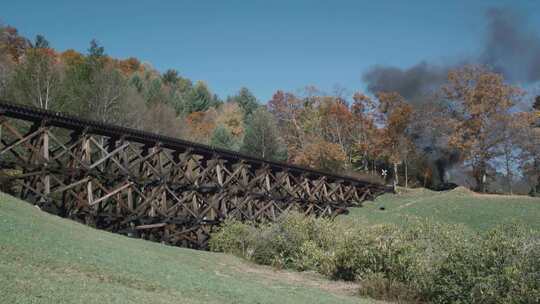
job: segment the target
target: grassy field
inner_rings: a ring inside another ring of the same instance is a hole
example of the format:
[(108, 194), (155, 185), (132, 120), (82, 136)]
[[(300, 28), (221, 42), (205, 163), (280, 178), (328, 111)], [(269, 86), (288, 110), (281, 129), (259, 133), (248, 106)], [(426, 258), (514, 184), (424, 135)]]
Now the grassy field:
[(229, 303), (382, 303), (371, 300), (364, 300), (355, 295), (358, 286), (350, 283), (328, 281), (314, 273), (298, 273), (274, 270), (270, 268), (250, 264), (238, 258), (229, 255), (184, 249), (125, 237), (93, 229), (71, 221), (47, 214), (26, 203), (0, 193), (0, 303)]
[(458, 188), (450, 191), (438, 192), (422, 189), (412, 189), (406, 190), (402, 189), (398, 195), (390, 194), (383, 195), (373, 202), (366, 202), (362, 208), (352, 208), (349, 217), (354, 217), (371, 224), (391, 222), (401, 224), (405, 223), (412, 218), (427, 218), (437, 222), (441, 222), (453, 224), (462, 224), (474, 231), (483, 231), (504, 223), (521, 223), (535, 229), (540, 229), (540, 198), (535, 198), (524, 196), (486, 195), (477, 194), (463, 188)]
[[(0, 299), (5, 303), (281, 303), (382, 303), (366, 299), (361, 299), (355, 294), (359, 286), (351, 283), (329, 281), (316, 274), (276, 271), (270, 268), (254, 265), (229, 255), (171, 247), (96, 230), (77, 223), (50, 215), (30, 205), (0, 193)], [(461, 223), (479, 232), (501, 223), (518, 222), (540, 230), (540, 199), (533, 198), (474, 194), (464, 189), (457, 189), (449, 192), (434, 192), (427, 190), (409, 190), (397, 195), (387, 194), (372, 202), (367, 202), (363, 208), (352, 208), (349, 217), (355, 217), (368, 224), (393, 222), (405, 223), (411, 218), (429, 218), (438, 222)]]

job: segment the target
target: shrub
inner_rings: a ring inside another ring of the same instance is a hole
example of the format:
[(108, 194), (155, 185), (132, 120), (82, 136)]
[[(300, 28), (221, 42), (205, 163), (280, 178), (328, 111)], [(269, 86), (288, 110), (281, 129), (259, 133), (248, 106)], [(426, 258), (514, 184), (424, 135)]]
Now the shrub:
[(484, 235), (478, 235), (470, 242), (449, 248), (448, 258), (444, 259), (433, 273), (431, 283), (425, 288), (430, 299), (436, 303), (540, 303), (540, 239), (538, 233), (527, 230), (515, 225), (505, 225), (490, 231)]
[(210, 249), (214, 251), (221, 251), (244, 257), (260, 264), (271, 265), (282, 268), (290, 268), (300, 270), (317, 270), (327, 260), (327, 256), (336, 245), (335, 232), (336, 227), (330, 219), (317, 219), (297, 213), (290, 213), (279, 218), (275, 223), (267, 224), (250, 225), (235, 221), (227, 221), (218, 232), (212, 234), (210, 241)]
[(230, 253), (242, 257), (249, 258), (250, 256), (249, 250), (250, 246), (253, 242), (252, 238), (256, 235), (257, 229), (255, 226), (235, 220), (227, 220), (223, 225), (224, 228), (215, 233), (213, 233), (209, 243), (210, 250)]
[(296, 213), (282, 215), (275, 223), (254, 225), (231, 221), (226, 222), (218, 233), (213, 234), (210, 242), (212, 250), (228, 252), (247, 258), (257, 263), (299, 270), (315, 270), (333, 279), (356, 280), (361, 283), (360, 293), (376, 298), (401, 302), (405, 301), (443, 303), (540, 303), (540, 234), (515, 225), (503, 226), (484, 234), (475, 235), (456, 225), (435, 224), (428, 221), (411, 221), (404, 226), (390, 225), (371, 226), (353, 221), (334, 221), (309, 217)]
[(416, 291), (410, 289), (410, 287), (403, 283), (393, 280), (387, 279), (383, 273), (375, 273), (370, 275), (360, 282), (361, 287), (359, 294), (363, 296), (368, 296), (377, 299), (399, 303), (419, 302), (420, 300)]

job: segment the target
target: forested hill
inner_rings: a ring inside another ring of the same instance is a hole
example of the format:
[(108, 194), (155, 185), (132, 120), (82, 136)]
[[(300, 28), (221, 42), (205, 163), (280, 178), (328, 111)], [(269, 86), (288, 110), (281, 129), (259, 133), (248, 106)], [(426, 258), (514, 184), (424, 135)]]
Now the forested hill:
[[(432, 188), (444, 188), (456, 183), (484, 192), (514, 192), (535, 195), (540, 192), (540, 132), (534, 121), (540, 106), (524, 89), (509, 83), (499, 74), (483, 66), (457, 66), (448, 72), (446, 82), (423, 102), (405, 98), (396, 92), (379, 92), (369, 96), (361, 92), (345, 93), (342, 89), (330, 94), (308, 86), (300, 95), (277, 90), (269, 101), (260, 101), (246, 88), (240, 88), (234, 96), (218, 97), (204, 81), (192, 81), (173, 69), (159, 71), (135, 58), (120, 59), (109, 56), (105, 48), (95, 40), (90, 41), (87, 51), (66, 50), (60, 52), (43, 36), (39, 35), (33, 39), (22, 37), (14, 27), (0, 26), (0, 99), (70, 113), (83, 117), (122, 125), (242, 152), (267, 159), (284, 161), (324, 170), (354, 175), (404, 186), (422, 186)], [(518, 102), (527, 106), (517, 109)]]

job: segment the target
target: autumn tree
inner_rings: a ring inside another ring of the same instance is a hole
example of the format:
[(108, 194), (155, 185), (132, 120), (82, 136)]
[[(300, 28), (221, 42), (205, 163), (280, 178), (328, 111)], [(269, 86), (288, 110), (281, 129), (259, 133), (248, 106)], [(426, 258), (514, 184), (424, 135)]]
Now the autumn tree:
[(87, 56), (84, 56), (82, 61), (75, 60), (72, 65), (67, 65), (65, 88), (68, 97), (66, 100), (68, 109), (76, 113), (99, 121), (108, 122), (116, 122), (128, 112), (139, 110), (127, 107), (128, 103), (126, 100), (129, 91), (127, 79), (123, 75), (115, 66), (113, 60), (105, 54), (104, 47), (100, 45), (96, 40), (91, 40)]
[(488, 163), (501, 153), (498, 147), (504, 137), (497, 127), (500, 121), (509, 115), (509, 111), (521, 94), (521, 90), (505, 83), (502, 75), (492, 72), (481, 66), (466, 66), (449, 72), (447, 84), (442, 89), (443, 96), (451, 109), (453, 115), (447, 119), (453, 124), (453, 130), (449, 141), (450, 145), (459, 150), (466, 165), (470, 167), (476, 183), (476, 190), (484, 192), (486, 188)]
[(216, 127), (216, 119), (218, 115), (216, 108), (211, 108), (204, 112), (194, 112), (187, 115), (184, 119), (185, 128), (184, 131), (183, 136), (185, 139), (197, 142), (204, 144), (209, 144), (214, 130)]
[(279, 132), (284, 140), (288, 153), (289, 158), (292, 160), (299, 151), (303, 150), (308, 140), (307, 131), (303, 119), (306, 117), (304, 107), (303, 108), (304, 103), (301, 99), (292, 94), (281, 91), (277, 91), (268, 103), (268, 110), (276, 119), (279, 130)]
[(117, 61), (116, 65), (117, 67), (124, 76), (129, 76), (139, 71), (141, 67), (141, 63), (138, 59), (133, 57), (129, 57), (128, 59), (122, 60)]
[(85, 59), (84, 55), (72, 49), (68, 49), (60, 54), (60, 59), (62, 63), (66, 66), (71, 67), (83, 64)]
[[(380, 148), (377, 144), (376, 138), (378, 138), (378, 131), (375, 125), (376, 109), (374, 101), (368, 96), (359, 92), (358, 92), (353, 95), (353, 103), (350, 110), (353, 120), (350, 133), (352, 142), (351, 161), (356, 169), (360, 169), (365, 171), (369, 171), (370, 163), (375, 163), (376, 160), (381, 153)], [(372, 174), (375, 170), (375, 164), (372, 167)]]
[(331, 172), (336, 172), (344, 169), (347, 160), (347, 156), (338, 144), (328, 142), (323, 139), (319, 138), (308, 143), (303, 150), (298, 153), (293, 160), (296, 163), (305, 166), (319, 169)]
[(324, 138), (329, 142), (333, 143), (339, 146), (342, 151), (347, 157), (347, 163), (352, 162), (353, 131), (355, 123), (353, 114), (351, 112), (348, 106), (343, 99), (332, 96), (326, 96), (321, 98), (319, 109), (320, 123)]
[(540, 193), (540, 97), (537, 96), (530, 111), (517, 113), (514, 115), (518, 115), (515, 121), (518, 129), (514, 141), (517, 143), (521, 153), (520, 160), (521, 169), (530, 186), (529, 194), (533, 196), (538, 196)]
[(28, 48), (31, 48), (31, 42), (27, 39), (19, 34), (16, 28), (8, 26), (4, 26), (6, 27), (1, 27), (0, 34), (0, 53), (8, 54), (13, 62), (19, 63)]
[(169, 105), (162, 103), (158, 103), (149, 105), (148, 109), (144, 114), (142, 120), (142, 128), (147, 131), (164, 135), (170, 136), (177, 137), (181, 135), (181, 127), (182, 125), (180, 119), (177, 118), (173, 109)]
[(361, 114), (355, 115), (345, 100), (339, 96), (326, 95), (313, 87), (307, 87), (303, 97), (298, 97), (290, 93), (285, 93), (281, 91), (276, 92), (268, 104), (268, 108), (277, 120), (278, 127), (287, 147), (289, 160), (298, 164), (329, 170), (341, 170), (350, 167), (351, 162), (356, 161), (355, 157), (357, 141), (356, 133), (359, 122), (357, 118), (367, 118)]
[(246, 132), (241, 150), (241, 152), (257, 157), (277, 161), (285, 161), (287, 158), (287, 152), (279, 136), (278, 128), (274, 117), (263, 107), (258, 107), (247, 120), (246, 127)]
[(216, 109), (217, 113), (217, 116), (215, 120), (216, 125), (219, 125), (227, 129), (233, 137), (235, 137), (240, 143), (244, 135), (244, 125), (245, 119), (244, 113), (242, 109), (237, 103), (233, 102), (229, 102), (220, 106)]
[(16, 66), (11, 83), (12, 96), (14, 100), (20, 103), (29, 104), (40, 108), (47, 109), (52, 108), (57, 109), (61, 108), (62, 99), (61, 78), (61, 69), (57, 59), (56, 53), (50, 48), (33, 48), (26, 51), (24, 56), (20, 59), (20, 63)]
[(407, 161), (413, 149), (412, 142), (409, 135), (412, 115), (413, 111), (412, 107), (406, 102), (404, 98), (397, 93), (393, 92), (389, 93), (381, 92), (377, 94), (379, 103), (379, 111), (381, 115), (381, 121), (384, 125), (380, 139), (380, 145), (384, 154), (393, 166), (394, 172), (394, 189), (399, 182), (398, 165), (403, 163), (405, 170), (405, 184), (407, 187), (408, 181), (408, 166)]

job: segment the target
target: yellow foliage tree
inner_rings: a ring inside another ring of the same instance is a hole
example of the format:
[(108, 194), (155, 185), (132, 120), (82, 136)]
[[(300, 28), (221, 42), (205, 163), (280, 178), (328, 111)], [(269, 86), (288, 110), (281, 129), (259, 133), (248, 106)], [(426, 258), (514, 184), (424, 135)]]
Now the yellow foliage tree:
[(502, 75), (492, 72), (481, 66), (466, 66), (449, 72), (447, 84), (442, 88), (442, 92), (452, 112), (452, 116), (448, 118), (453, 130), (449, 140), (450, 145), (458, 149), (461, 153), (466, 165), (471, 167), (478, 191), (485, 191), (488, 163), (501, 152), (497, 149), (504, 138), (499, 127), (504, 118), (508, 116), (511, 108), (522, 94), (520, 89), (505, 83)]
[(216, 121), (216, 125), (220, 125), (224, 127), (235, 137), (239, 139), (243, 138), (244, 130), (244, 112), (240, 106), (235, 102), (227, 102), (218, 109)]
[(331, 143), (324, 140), (325, 139), (318, 138), (305, 146), (305, 148), (298, 152), (292, 162), (305, 166), (322, 169), (328, 171), (336, 171), (342, 169), (347, 160), (347, 156), (342, 149), (339, 144)]
[(407, 156), (414, 150), (413, 145), (408, 133), (412, 117), (413, 111), (412, 107), (408, 104), (402, 96), (394, 92), (381, 92), (376, 95), (379, 101), (379, 110), (384, 127), (382, 130), (382, 135), (379, 139), (379, 145), (383, 154), (387, 157), (390, 163), (393, 164), (394, 172), (394, 189), (399, 182), (398, 175), (398, 164), (405, 163), (405, 181), (406, 187), (408, 182), (407, 171)]

